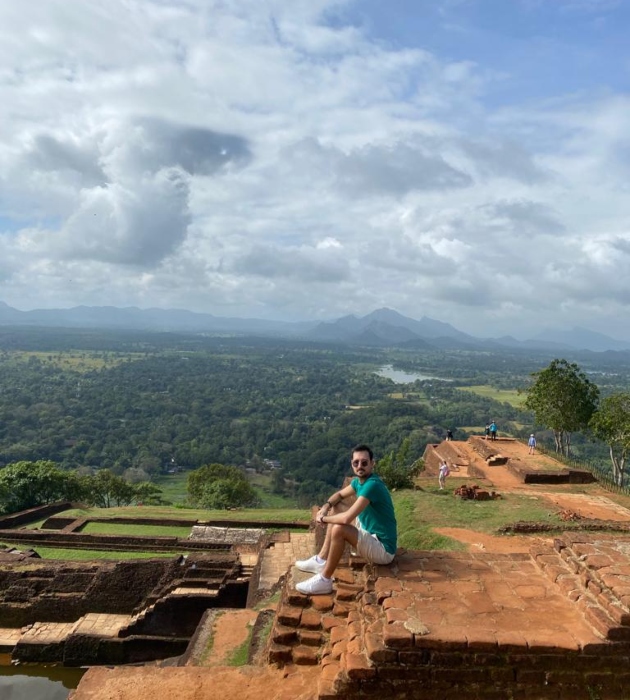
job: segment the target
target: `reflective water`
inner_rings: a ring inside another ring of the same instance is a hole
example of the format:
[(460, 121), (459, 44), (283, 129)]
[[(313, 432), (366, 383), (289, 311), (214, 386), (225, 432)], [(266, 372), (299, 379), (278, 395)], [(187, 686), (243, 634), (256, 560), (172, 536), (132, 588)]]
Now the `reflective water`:
[(29, 665), (11, 666), (9, 655), (0, 654), (0, 700), (67, 700), (70, 690), (75, 689), (86, 670), (53, 666)]
[(377, 375), (388, 378), (396, 383), (403, 384), (412, 383), (417, 380), (426, 381), (424, 380), (450, 381), (438, 377), (416, 373), (411, 373), (400, 370), (395, 370), (392, 365), (385, 365), (376, 372)]

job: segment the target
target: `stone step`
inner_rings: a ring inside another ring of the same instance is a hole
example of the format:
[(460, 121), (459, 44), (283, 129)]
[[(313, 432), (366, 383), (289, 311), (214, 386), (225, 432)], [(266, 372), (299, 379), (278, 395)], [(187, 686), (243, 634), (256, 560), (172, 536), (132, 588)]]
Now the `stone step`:
[(574, 548), (561, 539), (557, 538), (553, 547), (537, 547), (532, 549), (531, 554), (536, 563), (543, 571), (568, 597), (576, 602), (589, 625), (599, 634), (610, 641), (621, 642), (630, 642), (630, 610), (617, 598), (612, 590), (604, 583), (604, 579), (597, 570), (589, 567), (589, 554), (594, 557), (598, 556), (596, 549)]

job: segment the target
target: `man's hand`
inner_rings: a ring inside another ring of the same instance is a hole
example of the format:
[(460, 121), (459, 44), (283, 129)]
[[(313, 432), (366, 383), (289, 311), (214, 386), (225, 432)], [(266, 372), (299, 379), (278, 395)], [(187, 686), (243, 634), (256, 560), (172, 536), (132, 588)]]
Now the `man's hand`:
[(322, 522), (322, 518), (327, 515), (330, 509), (330, 505), (329, 503), (325, 503), (319, 510), (317, 514), (315, 519), (317, 524), (321, 524), (319, 525), (325, 524)]

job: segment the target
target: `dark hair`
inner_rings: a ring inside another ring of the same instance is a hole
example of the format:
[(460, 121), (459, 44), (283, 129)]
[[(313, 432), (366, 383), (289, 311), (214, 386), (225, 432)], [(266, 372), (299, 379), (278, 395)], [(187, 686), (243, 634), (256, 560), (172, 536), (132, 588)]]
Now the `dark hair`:
[(372, 462), (374, 458), (372, 449), (368, 446), (364, 444), (359, 444), (352, 448), (351, 455), (355, 453), (356, 452), (368, 452), (370, 460)]

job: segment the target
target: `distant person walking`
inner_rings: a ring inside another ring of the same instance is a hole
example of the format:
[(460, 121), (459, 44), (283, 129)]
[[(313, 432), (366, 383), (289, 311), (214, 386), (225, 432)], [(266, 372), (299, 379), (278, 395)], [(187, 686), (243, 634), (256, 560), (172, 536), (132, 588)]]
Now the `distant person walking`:
[(453, 433), (451, 429), (447, 429), (446, 440), (448, 441), (452, 441), (453, 439)]
[(450, 470), (445, 460), (440, 465), (438, 476), (439, 488), (440, 490), (444, 490), (446, 479), (450, 474)]
[(534, 434), (531, 434), (528, 441), (529, 453), (530, 454), (534, 454), (537, 442), (536, 444), (536, 439)]
[(485, 440), (488, 440), (490, 433), (490, 424), (486, 424), (485, 429)]
[(490, 433), (490, 437), (492, 441), (496, 440), (497, 436), (497, 428), (496, 424), (493, 420), (489, 427)]

